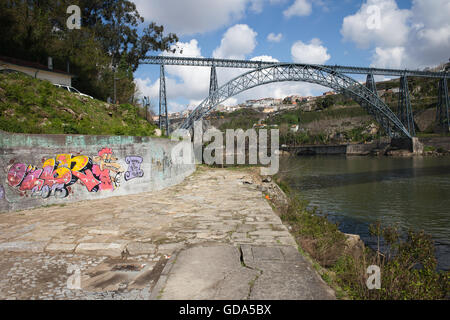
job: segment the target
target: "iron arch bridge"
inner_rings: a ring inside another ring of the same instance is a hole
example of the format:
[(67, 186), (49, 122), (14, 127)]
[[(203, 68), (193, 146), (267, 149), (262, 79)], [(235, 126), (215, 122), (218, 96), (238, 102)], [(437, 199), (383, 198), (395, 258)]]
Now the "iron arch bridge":
[(194, 122), (202, 118), (227, 99), (240, 93), (255, 87), (275, 82), (298, 81), (313, 83), (334, 89), (336, 92), (341, 93), (354, 100), (367, 110), (391, 137), (407, 137), (412, 138), (410, 132), (386, 104), (369, 88), (361, 84), (355, 80), (343, 74), (323, 66), (300, 64), (280, 64), (263, 67), (243, 74), (235, 78), (211, 93), (209, 97), (204, 100), (181, 125), (180, 128), (185, 129), (189, 129), (193, 127)]
[[(358, 67), (333, 65), (316, 65), (258, 61), (201, 58), (150, 56), (139, 62), (143, 64), (155, 64), (160, 65), (159, 120), (160, 129), (165, 128), (167, 135), (170, 131), (167, 106), (165, 72), (165, 65), (207, 67), (211, 67), (209, 96), (200, 104), (182, 124), (180, 128), (187, 129), (192, 128), (194, 122), (200, 119), (209, 113), (219, 104), (229, 98), (242, 92), (261, 85), (277, 82), (290, 81), (300, 81), (318, 84), (330, 88), (351, 98), (361, 105), (384, 129), (389, 136), (394, 137), (404, 136), (410, 138), (415, 136), (415, 127), (408, 86), (408, 77), (414, 77), (431, 78), (439, 80), (436, 119), (437, 124), (450, 131), (450, 104), (447, 81), (450, 77), (448, 66), (440, 72)], [(398, 93), (398, 115), (394, 114), (390, 108), (379, 98), (374, 77), (376, 75), (381, 75), (400, 78), (400, 87)], [(216, 67), (229, 68), (247, 68), (252, 70), (230, 81), (219, 88), (216, 71)], [(346, 75), (353, 74), (367, 75), (365, 86)]]

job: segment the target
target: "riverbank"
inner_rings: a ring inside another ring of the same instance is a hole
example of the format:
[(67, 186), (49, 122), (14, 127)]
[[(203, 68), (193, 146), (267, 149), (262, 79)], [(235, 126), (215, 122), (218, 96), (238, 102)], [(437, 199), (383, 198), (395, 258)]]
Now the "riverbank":
[(409, 157), (420, 155), (421, 156), (441, 156), (450, 155), (450, 137), (440, 137), (424, 138), (414, 138), (412, 142), (408, 139), (403, 139), (391, 140), (386, 138), (377, 140), (369, 143), (330, 144), (306, 145), (298, 145), (292, 146), (288, 145), (284, 145), (280, 148), (284, 155), (336, 155), (359, 156), (386, 156)]
[[(433, 243), (430, 237), (421, 232), (410, 232), (404, 240), (397, 229), (391, 228), (384, 229), (378, 224), (371, 227), (371, 232), (379, 239), (379, 243), (384, 241), (385, 247), (373, 250), (364, 244), (357, 235), (344, 234), (339, 230), (338, 225), (329, 221), (326, 216), (317, 215), (315, 211), (308, 209), (308, 204), (282, 180), (277, 179), (277, 183), (283, 191), (284, 200), (271, 200), (274, 208), (288, 227), (304, 254), (310, 258), (313, 264), (322, 277), (335, 291), (339, 299), (445, 299), (450, 289), (450, 272), (436, 272), (436, 262)], [(382, 285), (380, 290), (369, 290), (365, 284), (368, 278), (367, 269), (370, 265), (378, 265), (381, 270), (381, 281)], [(267, 188), (269, 199), (273, 197), (269, 191), (273, 188)]]

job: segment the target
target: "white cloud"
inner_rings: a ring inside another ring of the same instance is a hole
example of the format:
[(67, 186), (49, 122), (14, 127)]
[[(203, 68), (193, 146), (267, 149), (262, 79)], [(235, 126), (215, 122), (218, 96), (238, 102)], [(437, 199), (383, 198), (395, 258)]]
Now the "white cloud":
[[(449, 58), (450, 46), (450, 2), (446, 0), (413, 0), (411, 9), (399, 9), (395, 0), (367, 0), (355, 14), (344, 18), (341, 33), (345, 41), (352, 41), (359, 47), (374, 50), (372, 61), (372, 66), (381, 67), (406, 68), (421, 69), (428, 66), (433, 66), (445, 61)], [(378, 19), (373, 20), (374, 8), (379, 8), (379, 25), (371, 23)]]
[(303, 43), (302, 41), (298, 41), (293, 44), (291, 51), (292, 57), (294, 62), (301, 63), (320, 64), (324, 64), (332, 57), (327, 53), (328, 49), (322, 45), (322, 43), (318, 38), (314, 38), (307, 44)]
[(307, 16), (311, 14), (312, 12), (312, 5), (310, 1), (308, 0), (295, 0), (295, 2), (287, 9), (283, 12), (284, 16), (288, 18), (295, 16)]
[(251, 0), (251, 3), (250, 10), (256, 13), (261, 13), (263, 11), (263, 7), (264, 3), (265, 0)]
[(168, 31), (183, 35), (202, 33), (216, 30), (219, 28), (225, 26), (238, 20), (244, 16), (248, 0), (191, 0), (187, 1), (171, 0), (134, 0), (141, 15), (148, 21), (153, 21), (164, 26)]
[(135, 83), (137, 86), (139, 94), (139, 98), (145, 97), (149, 97), (152, 99), (158, 97), (159, 93), (159, 80), (153, 83), (152, 82), (150, 78), (144, 78), (146, 79), (140, 78), (135, 78)]
[(254, 50), (257, 44), (256, 37), (257, 33), (246, 24), (237, 24), (227, 30), (222, 39), (219, 47), (214, 50), (213, 55), (214, 58), (241, 59), (243, 59)]
[(279, 60), (271, 56), (265, 55), (261, 55), (263, 56), (257, 56), (250, 59), (251, 61), (255, 61), (270, 62), (280, 62)]
[(411, 14), (409, 10), (403, 10), (399, 9), (395, 0), (369, 0), (364, 3), (356, 14), (345, 17), (343, 23), (341, 31), (345, 41), (353, 41), (361, 48), (367, 48), (371, 45), (384, 46), (402, 46), (407, 40), (409, 31), (406, 23)]
[(377, 66), (383, 68), (400, 68), (404, 64), (405, 56), (405, 47), (399, 47), (385, 48), (377, 47), (373, 56), (373, 61), (372, 65)]
[(283, 36), (283, 34), (282, 33), (274, 34), (276, 33), (271, 33), (267, 36), (267, 40), (270, 42), (278, 43), (282, 40)]
[(267, 2), (270, 5), (277, 4), (285, 0), (185, 0), (132, 0), (136, 5), (139, 12), (148, 22), (153, 21), (164, 26), (166, 31), (175, 33), (178, 35), (189, 35), (200, 34), (217, 30), (235, 23), (245, 16), (247, 9), (255, 13), (261, 13)]

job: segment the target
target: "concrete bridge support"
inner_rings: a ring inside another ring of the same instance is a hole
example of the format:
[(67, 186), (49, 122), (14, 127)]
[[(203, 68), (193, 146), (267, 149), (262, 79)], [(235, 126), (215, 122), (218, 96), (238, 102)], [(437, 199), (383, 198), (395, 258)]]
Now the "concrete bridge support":
[(399, 149), (403, 150), (407, 150), (417, 155), (421, 155), (424, 151), (424, 146), (419, 140), (416, 136), (411, 139), (407, 138), (395, 138), (391, 140), (391, 148)]

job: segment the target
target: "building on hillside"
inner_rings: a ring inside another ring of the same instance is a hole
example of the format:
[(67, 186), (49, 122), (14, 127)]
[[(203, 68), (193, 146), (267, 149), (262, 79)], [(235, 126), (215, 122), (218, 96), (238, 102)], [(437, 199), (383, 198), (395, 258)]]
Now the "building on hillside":
[(296, 105), (298, 101), (302, 102), (304, 98), (301, 96), (295, 95), (291, 95), (293, 96), (286, 97), (284, 100), (284, 102), (289, 104)]
[(330, 91), (326, 92), (322, 95), (325, 96), (332, 96), (337, 94), (337, 93), (333, 91)]
[(270, 113), (274, 113), (274, 112), (278, 111), (278, 108), (273, 106), (269, 107), (267, 107), (263, 109), (263, 113), (269, 114)]
[(264, 108), (278, 105), (282, 103), (282, 99), (268, 98), (262, 98), (264, 99), (254, 100), (248, 100), (244, 103), (244, 107), (255, 108)]
[(35, 62), (31, 62), (23, 60), (8, 57), (0, 56), (0, 72), (3, 71), (4, 72), (9, 70), (21, 72), (30, 76), (37, 79), (43, 80), (47, 80), (54, 84), (58, 84), (70, 86), (72, 85), (72, 79), (74, 76), (67, 72), (59, 70), (53, 68), (53, 63), (52, 58), (48, 57), (48, 65), (46, 66)]
[(174, 113), (169, 113), (168, 117), (171, 119), (177, 119), (182, 117), (182, 116), (181, 112), (172, 112)]

